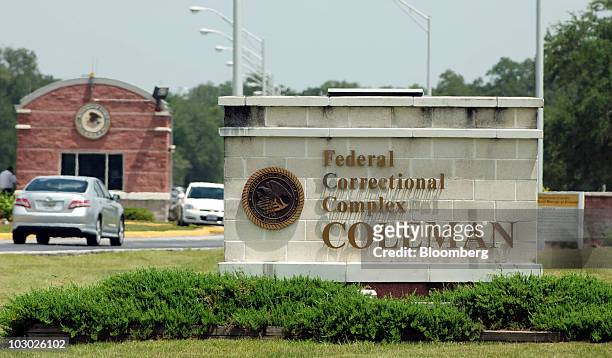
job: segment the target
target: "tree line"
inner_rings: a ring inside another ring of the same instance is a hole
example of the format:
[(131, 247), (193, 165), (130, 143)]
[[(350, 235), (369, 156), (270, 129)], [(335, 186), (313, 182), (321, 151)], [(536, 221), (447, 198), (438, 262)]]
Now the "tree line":
[[(544, 185), (552, 190), (600, 190), (604, 184), (612, 189), (612, 78), (611, 74), (612, 40), (612, 0), (593, 0), (585, 10), (550, 28), (545, 37), (545, 126)], [(223, 141), (218, 135), (218, 128), (223, 125), (223, 110), (217, 104), (218, 96), (231, 95), (231, 82), (215, 84), (209, 82), (192, 88), (185, 94), (169, 96), (168, 101), (173, 112), (175, 154), (174, 152), (174, 185), (185, 185), (192, 181), (206, 181), (221, 182), (223, 178)], [(52, 76), (42, 74), (38, 71), (36, 56), (31, 50), (4, 48), (0, 50), (0, 169), (15, 162), (15, 114), (13, 106), (28, 93), (55, 80)], [(482, 96), (535, 96), (534, 60), (517, 61), (503, 57), (482, 76), (468, 83), (461, 75), (449, 69), (441, 74), (437, 85), (433, 90), (434, 95)], [(293, 95), (325, 95), (330, 87), (343, 88), (360, 87), (359, 83), (346, 81), (328, 81), (319, 86), (307, 88), (301, 91), (285, 88), (282, 94)], [(251, 94), (253, 89), (245, 86), (245, 94)], [(408, 87), (419, 88), (417, 83)]]

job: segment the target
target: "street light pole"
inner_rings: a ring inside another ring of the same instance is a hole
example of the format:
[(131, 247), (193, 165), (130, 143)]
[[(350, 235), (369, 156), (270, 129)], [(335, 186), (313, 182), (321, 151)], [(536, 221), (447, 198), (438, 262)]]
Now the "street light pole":
[[(542, 14), (541, 7), (541, 0), (536, 0), (536, 46), (535, 71), (536, 97), (540, 98), (544, 98), (544, 75), (543, 71), (544, 67), (544, 54), (543, 37), (541, 25), (541, 18)], [(538, 140), (538, 185), (540, 193), (544, 190), (543, 175), (543, 162), (544, 158), (543, 145), (543, 137)], [(544, 108), (538, 108), (537, 113), (537, 129), (542, 130), (544, 129)]]
[(431, 16), (428, 16), (427, 19), (427, 84), (428, 96), (432, 96), (431, 77)]
[(233, 0), (233, 64), (234, 62), (233, 71), (233, 96), (243, 96), (243, 86), (241, 73), (242, 49), (241, 22), (241, 0)]
[[(396, 0), (396, 2), (402, 11), (409, 15), (415, 22), (427, 35), (427, 92), (430, 97), (432, 95), (431, 76), (431, 51), (430, 53), (431, 45), (431, 16), (425, 14), (418, 10), (414, 7), (409, 4), (404, 0)], [(424, 25), (420, 22), (419, 22), (415, 16), (415, 14), (426, 21), (426, 25)]]

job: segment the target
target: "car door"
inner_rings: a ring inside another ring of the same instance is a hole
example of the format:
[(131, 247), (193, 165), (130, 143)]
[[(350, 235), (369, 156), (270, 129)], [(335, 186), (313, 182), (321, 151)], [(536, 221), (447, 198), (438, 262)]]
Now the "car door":
[(104, 211), (105, 201), (104, 194), (100, 186), (96, 180), (92, 180), (92, 184), (95, 196), (96, 206), (100, 211), (99, 213), (102, 217), (102, 229), (104, 232), (105, 228), (105, 224), (106, 220)]
[(96, 192), (102, 197), (99, 198), (101, 206), (102, 218), (102, 223), (103, 231), (107, 233), (115, 232), (116, 228), (116, 217), (115, 211), (113, 206), (113, 202), (108, 192), (99, 180), (96, 180), (95, 184), (96, 188)]
[(121, 209), (121, 204), (114, 200), (112, 196), (105, 186), (101, 182), (102, 187), (109, 209), (110, 216), (112, 220), (109, 224), (112, 233), (117, 233), (118, 227), (120, 221)]

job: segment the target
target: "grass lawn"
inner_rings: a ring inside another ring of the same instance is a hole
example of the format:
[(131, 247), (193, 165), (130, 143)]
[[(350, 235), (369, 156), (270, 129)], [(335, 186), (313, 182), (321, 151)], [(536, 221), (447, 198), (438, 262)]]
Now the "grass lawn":
[(208, 272), (217, 270), (217, 263), (223, 260), (223, 253), (221, 249), (210, 250), (178, 251), (174, 252), (162, 251), (147, 251), (116, 253), (105, 253), (88, 255), (68, 256), (4, 255), (0, 255), (0, 305), (4, 304), (11, 296), (38, 288), (72, 283), (79, 284), (87, 284), (114, 274), (144, 267), (173, 267)]
[[(377, 344), (364, 342), (348, 344), (332, 344), (294, 341), (266, 340), (162, 340), (155, 341), (112, 343), (101, 343), (71, 346), (62, 356), (75, 357), (129, 357), (133, 356), (150, 357), (192, 357), (196, 356), (229, 357), (327, 357), (335, 356), (346, 357), (374, 356), (379, 357), (404, 357), (408, 356), (427, 357), (524, 357), (572, 356), (607, 357), (612, 356), (612, 344), (592, 344), (579, 342), (548, 344), (511, 344), (489, 343), (423, 343)], [(25, 357), (41, 356), (41, 353), (28, 353), (18, 354)], [(0, 357), (16, 356), (6, 352), (0, 352)]]

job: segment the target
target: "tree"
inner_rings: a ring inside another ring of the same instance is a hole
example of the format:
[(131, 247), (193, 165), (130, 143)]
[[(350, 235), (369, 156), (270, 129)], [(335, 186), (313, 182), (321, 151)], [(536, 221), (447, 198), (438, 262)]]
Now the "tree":
[(433, 91), (434, 94), (440, 96), (466, 96), (473, 95), (473, 89), (471, 85), (466, 83), (463, 76), (449, 69), (448, 69), (439, 76), (439, 81), (437, 85)]
[(544, 181), (547, 186), (559, 190), (599, 190), (603, 184), (612, 187), (612, 78), (611, 70), (612, 62), (612, 19), (609, 15), (612, 8), (612, 0), (597, 0), (592, 2), (584, 13), (578, 15), (574, 14), (569, 21), (557, 25), (546, 35), (545, 50), (545, 82), (546, 86), (545, 129), (545, 174)]
[(218, 128), (223, 125), (223, 109), (217, 105), (219, 96), (231, 95), (231, 84), (227, 82), (217, 86), (211, 83), (200, 85), (190, 90), (186, 96), (169, 96), (168, 101), (173, 110), (174, 142), (176, 146), (176, 151), (173, 156), (173, 180), (175, 185), (185, 185), (193, 181), (202, 181), (221, 182), (223, 178), (223, 141), (218, 132)]
[(16, 117), (14, 105), (19, 103), (20, 99), (38, 88), (54, 81), (53, 77), (40, 74), (38, 69), (36, 55), (32, 51), (22, 48), (18, 49), (8, 48), (0, 48), (0, 170), (15, 164), (15, 158), (16, 138), (15, 129)]
[[(488, 82), (481, 86), (481, 95), (496, 96), (535, 96), (535, 63), (533, 59), (527, 59), (522, 62), (516, 62), (507, 57), (503, 57), (485, 74), (490, 77)], [(477, 85), (474, 82), (473, 86)]]
[(517, 62), (507, 57), (502, 57), (491, 69), (487, 71), (488, 81), (486, 82), (480, 77), (469, 83), (466, 82), (463, 76), (449, 69), (440, 75), (438, 84), (434, 90), (434, 95), (445, 96), (534, 96), (534, 61), (531, 59), (527, 59), (521, 62)]

